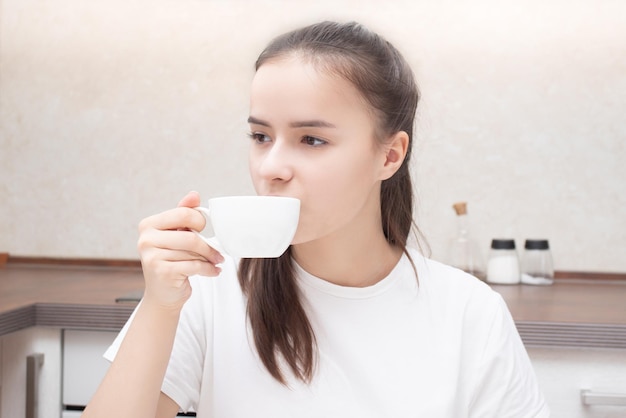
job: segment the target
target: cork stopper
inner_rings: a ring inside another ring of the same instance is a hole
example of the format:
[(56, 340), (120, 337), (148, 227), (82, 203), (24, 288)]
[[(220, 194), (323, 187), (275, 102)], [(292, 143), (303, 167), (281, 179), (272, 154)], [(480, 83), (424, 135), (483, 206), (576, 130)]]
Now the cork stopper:
[(457, 215), (463, 215), (467, 214), (467, 203), (465, 202), (458, 202), (452, 205)]

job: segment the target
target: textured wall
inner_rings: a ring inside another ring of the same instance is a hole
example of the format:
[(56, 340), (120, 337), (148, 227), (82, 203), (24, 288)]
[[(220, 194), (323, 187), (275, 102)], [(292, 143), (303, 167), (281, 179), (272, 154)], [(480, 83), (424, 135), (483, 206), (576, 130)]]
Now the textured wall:
[(136, 223), (144, 216), (172, 207), (190, 188), (200, 191), (204, 197), (252, 193), (246, 167), (248, 87), (255, 57), (270, 38), (286, 29), (323, 18), (363, 21), (395, 43), (414, 67), (423, 95), (418, 119), (414, 169), (418, 199), (416, 218), (431, 247), (434, 258), (442, 259), (454, 228), (453, 202), (468, 200), (473, 230), (486, 254), (491, 237), (514, 237), (521, 246), (525, 237), (550, 238), (557, 269), (597, 271), (626, 271), (626, 149), (626, 3), (618, 0), (533, 0), (526, 2), (477, 0), (472, 2), (393, 1), (385, 2), (357, 0), (305, 2), (290, 1), (94, 0), (1, 0), (0, 13), (0, 250), (21, 255), (121, 258), (136, 258)]

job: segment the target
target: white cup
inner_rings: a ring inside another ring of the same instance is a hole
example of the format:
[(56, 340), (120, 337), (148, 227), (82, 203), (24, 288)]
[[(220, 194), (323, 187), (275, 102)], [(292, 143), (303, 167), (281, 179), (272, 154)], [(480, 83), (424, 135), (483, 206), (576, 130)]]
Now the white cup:
[[(194, 208), (202, 213), (211, 225), (218, 243), (227, 254), (235, 258), (275, 258), (281, 256), (289, 246), (295, 234), (298, 224), (300, 209), (300, 200), (290, 197), (266, 196), (232, 196), (209, 199), (208, 208), (200, 207)], [(198, 233), (199, 236), (209, 243), (210, 238), (205, 237)]]

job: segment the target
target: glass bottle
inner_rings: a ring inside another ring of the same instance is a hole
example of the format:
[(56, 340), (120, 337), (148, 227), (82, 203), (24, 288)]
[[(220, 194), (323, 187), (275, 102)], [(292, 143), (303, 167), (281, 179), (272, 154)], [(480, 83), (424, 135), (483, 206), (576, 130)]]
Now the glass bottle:
[(529, 239), (525, 241), (525, 248), (522, 259), (522, 267), (521, 282), (525, 284), (540, 285), (551, 285), (554, 281), (554, 272), (552, 258), (548, 240), (542, 239)]
[(451, 265), (460, 269), (482, 280), (485, 280), (485, 271), (480, 249), (477, 243), (470, 234), (469, 221), (466, 202), (459, 202), (452, 205), (457, 215), (457, 231), (456, 236), (452, 241), (450, 245), (448, 258)]

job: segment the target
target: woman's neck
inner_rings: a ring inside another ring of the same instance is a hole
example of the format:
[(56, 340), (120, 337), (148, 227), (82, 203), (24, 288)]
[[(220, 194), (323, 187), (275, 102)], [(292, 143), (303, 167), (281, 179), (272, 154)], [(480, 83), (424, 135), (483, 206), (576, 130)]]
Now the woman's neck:
[(379, 221), (366, 226), (357, 222), (318, 240), (292, 246), (292, 254), (296, 262), (307, 272), (319, 278), (338, 285), (353, 287), (365, 287), (373, 285), (388, 276), (398, 262), (402, 254), (403, 249), (391, 245), (386, 239)]

